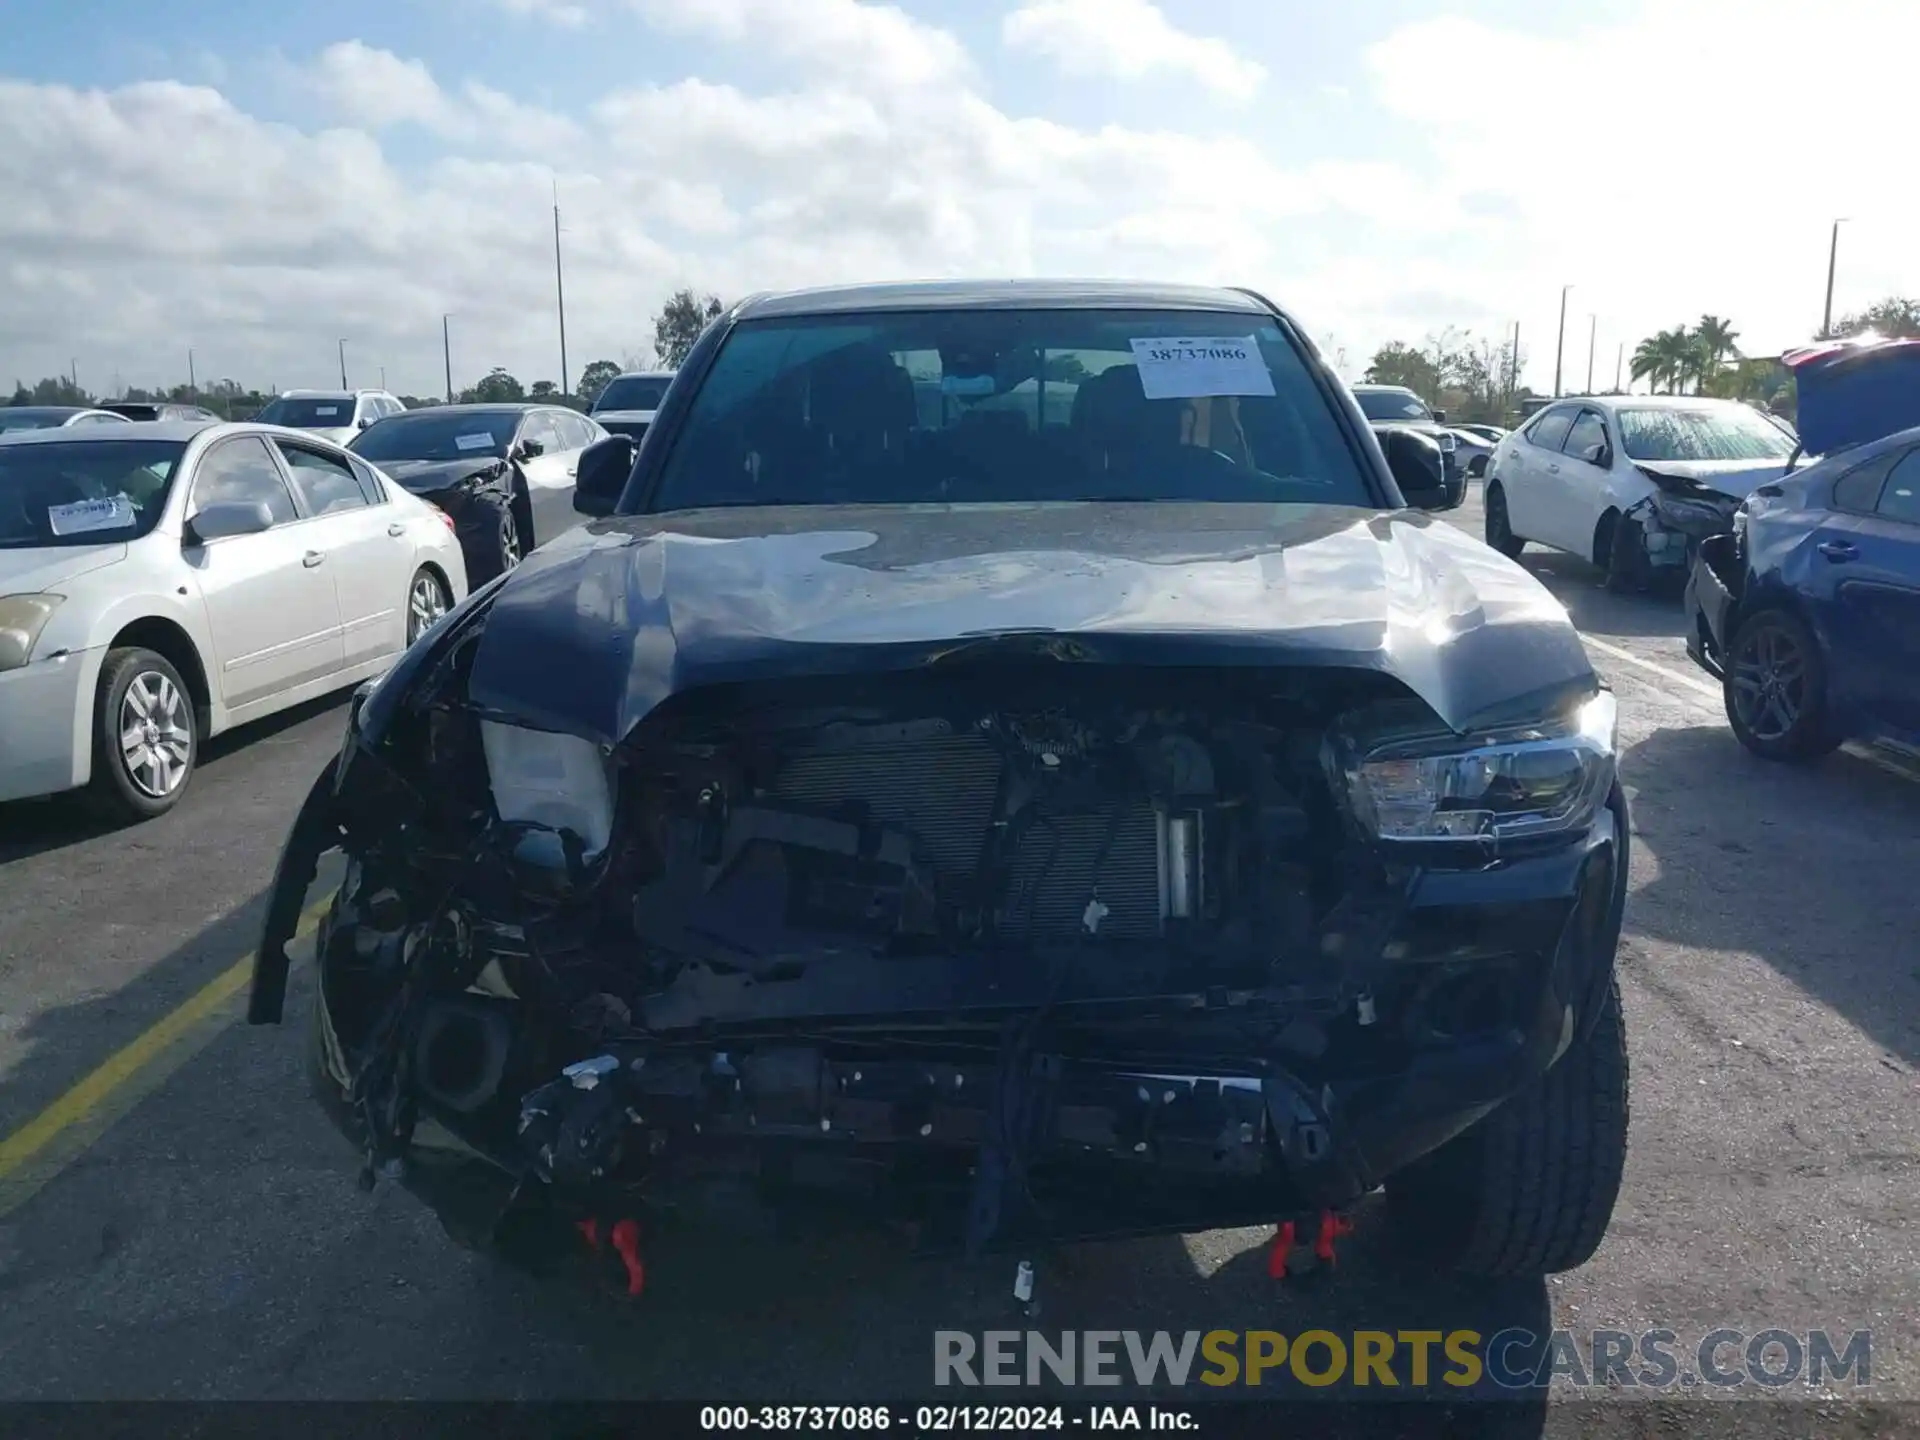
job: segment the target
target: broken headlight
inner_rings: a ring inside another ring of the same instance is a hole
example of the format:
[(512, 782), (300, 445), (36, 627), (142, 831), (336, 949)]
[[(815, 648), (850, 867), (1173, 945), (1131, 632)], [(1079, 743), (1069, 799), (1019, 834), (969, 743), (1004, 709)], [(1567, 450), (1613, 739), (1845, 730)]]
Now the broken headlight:
[(521, 859), (559, 870), (571, 861), (591, 861), (606, 851), (613, 825), (613, 794), (607, 756), (598, 745), (576, 736), (483, 720), (480, 729), (493, 798), (501, 820), (528, 831), (516, 852)]
[(1393, 721), (1360, 724), (1335, 736), (1334, 754), (1352, 814), (1368, 833), (1384, 843), (1518, 840), (1576, 833), (1589, 826), (1611, 787), (1615, 771), (1616, 703), (1611, 691), (1600, 690), (1565, 719), (1478, 736), (1463, 736)]
[(1684, 530), (1712, 530), (1725, 527), (1729, 522), (1730, 508), (1726, 503), (1702, 498), (1676, 496), (1661, 494), (1653, 498), (1653, 511), (1662, 523), (1670, 528)]

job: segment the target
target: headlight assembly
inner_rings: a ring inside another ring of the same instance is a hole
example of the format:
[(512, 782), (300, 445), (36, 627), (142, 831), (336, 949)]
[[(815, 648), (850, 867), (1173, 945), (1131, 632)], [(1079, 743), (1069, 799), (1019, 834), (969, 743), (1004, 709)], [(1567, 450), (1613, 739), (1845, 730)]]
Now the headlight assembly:
[(613, 797), (607, 759), (598, 746), (579, 737), (483, 720), (480, 729), (493, 797), (502, 821), (532, 826), (552, 834), (549, 861), (557, 866), (563, 858), (559, 835), (566, 831), (579, 839), (582, 859), (591, 861), (605, 851), (612, 833)]
[(41, 593), (15, 595), (0, 597), (0, 672), (25, 666), (31, 658), (34, 647), (49, 618), (65, 598), (56, 594)]
[(1367, 833), (1384, 844), (1493, 843), (1575, 834), (1591, 824), (1614, 779), (1617, 706), (1611, 691), (1600, 690), (1568, 718), (1474, 737), (1434, 732), (1430, 718), (1424, 726), (1364, 721), (1337, 731), (1330, 749), (1353, 816)]

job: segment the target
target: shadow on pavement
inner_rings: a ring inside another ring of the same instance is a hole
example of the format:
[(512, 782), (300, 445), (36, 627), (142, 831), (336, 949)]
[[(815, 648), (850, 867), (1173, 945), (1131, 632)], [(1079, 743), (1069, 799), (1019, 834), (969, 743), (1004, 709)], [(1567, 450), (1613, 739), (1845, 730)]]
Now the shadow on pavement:
[[(1637, 934), (1698, 949), (1747, 952), (1763, 960), (1908, 1064), (1920, 1062), (1920, 953), (1914, 942), (1910, 908), (1890, 902), (1920, 874), (1920, 790), (1843, 751), (1806, 767), (1771, 763), (1749, 755), (1721, 724), (1660, 729), (1625, 751), (1620, 765), (1633, 796), (1635, 832), (1658, 866), (1657, 876), (1633, 890), (1622, 957), (1631, 966)], [(1636, 965), (1635, 978), (1664, 995), (1704, 1045), (1727, 1044), (1731, 1022), (1703, 1015), (1665, 985), (1656, 967)]]
[(1565, 606), (1578, 630), (1602, 638), (1679, 638), (1685, 635), (1686, 618), (1677, 594), (1616, 595), (1604, 588), (1602, 572), (1584, 560), (1564, 553), (1543, 551), (1530, 546), (1519, 561)]
[[(70, 792), (46, 798), (0, 804), (0, 865), (136, 828), (162, 845), (181, 808), (137, 827), (102, 813), (84, 792)], [(270, 745), (284, 732), (343, 705), (351, 692), (343, 690), (305, 703), (256, 722), (228, 731), (203, 745), (194, 781), (180, 803), (181, 807), (192, 803), (191, 786), (254, 746)]]

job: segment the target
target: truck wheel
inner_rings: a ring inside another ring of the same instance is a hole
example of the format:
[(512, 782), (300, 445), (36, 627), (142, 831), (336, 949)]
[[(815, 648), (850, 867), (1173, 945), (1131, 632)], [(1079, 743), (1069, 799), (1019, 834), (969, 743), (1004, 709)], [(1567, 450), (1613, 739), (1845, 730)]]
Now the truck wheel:
[(1574, 1269), (1592, 1257), (1607, 1230), (1622, 1179), (1628, 1131), (1628, 1064), (1618, 980), (1613, 979), (1587, 1037), (1573, 1047), (1529, 1090), (1512, 1098), (1472, 1128), (1387, 1181), (1387, 1201), (1395, 1226), (1424, 1263), (1487, 1277), (1536, 1276)]
[(1750, 752), (1770, 760), (1810, 760), (1832, 752), (1842, 739), (1829, 725), (1824, 657), (1817, 638), (1797, 616), (1779, 608), (1759, 609), (1740, 623), (1728, 647), (1723, 690), (1725, 711), (1735, 736)]

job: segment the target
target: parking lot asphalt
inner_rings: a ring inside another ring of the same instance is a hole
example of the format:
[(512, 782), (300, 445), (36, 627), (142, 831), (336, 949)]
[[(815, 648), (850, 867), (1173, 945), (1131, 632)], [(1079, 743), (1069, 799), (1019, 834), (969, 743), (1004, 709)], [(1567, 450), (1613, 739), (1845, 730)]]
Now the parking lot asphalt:
[[(336, 700), (220, 741), (177, 811), (144, 827), (102, 832), (62, 802), (0, 810), (0, 1398), (688, 1398), (846, 1401), (924, 1394), (931, 1382), (932, 1331), (1008, 1327), (1009, 1262), (906, 1262), (873, 1245), (701, 1246), (654, 1258), (652, 1293), (637, 1309), (506, 1274), (451, 1246), (419, 1204), (390, 1187), (362, 1195), (349, 1153), (305, 1097), (300, 1030), (244, 1027), (234, 966), (255, 938), (263, 891), (299, 797), (337, 742), (344, 706)], [(1802, 771), (1752, 760), (1728, 735), (1715, 692), (1684, 658), (1673, 602), (1607, 595), (1584, 564), (1530, 553), (1526, 562), (1568, 606), (1621, 699), (1622, 762), (1638, 831), (1621, 967), (1633, 1068), (1631, 1158), (1612, 1233), (1591, 1265), (1547, 1283), (1469, 1286), (1408, 1272), (1384, 1242), (1375, 1206), (1364, 1207), (1336, 1283), (1278, 1290), (1265, 1277), (1261, 1230), (1092, 1247), (1047, 1279), (1045, 1329), (1614, 1329), (1872, 1331), (1872, 1399), (1920, 1400), (1920, 948), (1911, 887), (1920, 871), (1920, 787), (1904, 763), (1843, 752)], [(1449, 518), (1478, 534), (1476, 501)]]

